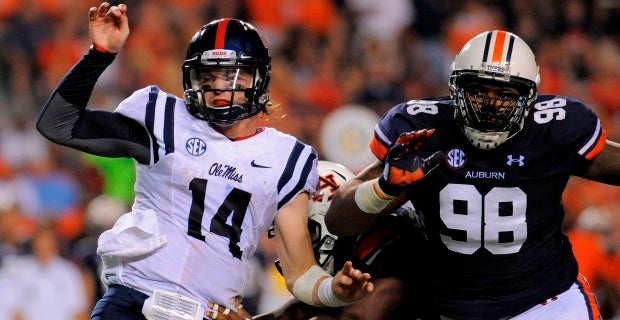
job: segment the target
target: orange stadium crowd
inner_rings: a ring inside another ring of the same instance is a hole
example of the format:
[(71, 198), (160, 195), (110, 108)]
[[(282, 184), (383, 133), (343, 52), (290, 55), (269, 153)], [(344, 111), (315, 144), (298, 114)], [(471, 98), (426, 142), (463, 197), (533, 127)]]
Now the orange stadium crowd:
[[(409, 99), (449, 94), (447, 83), (452, 59), (467, 40), (486, 29), (508, 29), (521, 36), (534, 49), (542, 76), (539, 92), (570, 95), (583, 101), (599, 115), (610, 139), (620, 141), (620, 5), (618, 1), (592, 0), (462, 0), (147, 0), (127, 0), (131, 32), (127, 44), (97, 84), (89, 105), (112, 110), (125, 97), (138, 88), (157, 83), (164, 91), (182, 96), (181, 66), (188, 41), (198, 27), (215, 18), (234, 17), (248, 20), (264, 33), (270, 46), (273, 63), (271, 96), (280, 107), (278, 116), (266, 120), (269, 124), (316, 147), (321, 157), (329, 158), (331, 149), (343, 147), (338, 136), (323, 140), (326, 129), (323, 125), (330, 115), (348, 105), (379, 116), (395, 104)], [(85, 319), (101, 292), (94, 255), (97, 236), (131, 205), (134, 173), (132, 160), (95, 157), (49, 143), (33, 128), (37, 115), (45, 100), (61, 78), (88, 49), (87, 11), (100, 2), (92, 0), (1, 0), (0, 5), (0, 180), (0, 275), (4, 259), (16, 254), (31, 255), (36, 259), (44, 259), (46, 250), (74, 265), (83, 277), (78, 279), (83, 298), (62, 299), (73, 303), (74, 319)], [(570, 181), (564, 197), (567, 214), (565, 224), (580, 265), (580, 270), (590, 281), (598, 295), (605, 319), (620, 319), (620, 188), (574, 178)], [(277, 274), (272, 271), (273, 247), (266, 239), (258, 266), (270, 275), (249, 288), (247, 308), (252, 312), (268, 311), (287, 299), (288, 294)], [(10, 299), (0, 277), (0, 319), (12, 319), (3, 308), (2, 299)], [(55, 246), (37, 246), (35, 240), (50, 231)], [(46, 299), (45, 290), (29, 282), (31, 292), (42, 292), (35, 299)], [(345, 159), (326, 159), (342, 162), (353, 170), (362, 169)], [(354, 137), (363, 148), (368, 147), (366, 137)], [(372, 133), (372, 123), (362, 129)], [(46, 306), (44, 300), (34, 306)]]

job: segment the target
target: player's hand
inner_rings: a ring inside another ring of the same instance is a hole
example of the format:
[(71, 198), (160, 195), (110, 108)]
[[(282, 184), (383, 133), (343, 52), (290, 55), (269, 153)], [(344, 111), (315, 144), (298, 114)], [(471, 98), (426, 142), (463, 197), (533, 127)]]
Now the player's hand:
[(435, 129), (422, 129), (401, 134), (394, 144), (388, 151), (385, 161), (385, 166), (383, 174), (379, 179), (379, 185), (384, 192), (393, 196), (397, 196), (408, 186), (420, 180), (439, 165), (443, 158), (443, 152), (439, 151), (424, 159), (419, 156), (416, 152), (423, 143), (433, 135)]
[(241, 297), (236, 297), (235, 302), (236, 311), (230, 309), (219, 305), (215, 303), (207, 303), (210, 310), (205, 312), (204, 315), (207, 319), (220, 320), (248, 320), (253, 318), (242, 306), (241, 301)]
[(96, 50), (113, 53), (117, 53), (125, 43), (129, 34), (129, 27), (127, 15), (127, 7), (124, 3), (116, 6), (112, 6), (107, 2), (103, 2), (97, 7), (91, 7), (89, 10), (89, 33), (90, 39)]
[(341, 300), (347, 302), (353, 302), (358, 300), (371, 293), (374, 289), (374, 285), (370, 282), (371, 276), (369, 273), (362, 273), (359, 269), (355, 269), (351, 261), (346, 261), (342, 268), (334, 277), (332, 284), (332, 289), (335, 295)]

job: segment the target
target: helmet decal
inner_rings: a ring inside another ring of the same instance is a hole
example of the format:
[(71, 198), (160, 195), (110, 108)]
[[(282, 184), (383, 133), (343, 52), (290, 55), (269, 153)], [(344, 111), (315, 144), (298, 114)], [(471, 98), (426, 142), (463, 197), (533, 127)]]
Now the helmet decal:
[(214, 49), (223, 49), (224, 47), (225, 42), (226, 38), (226, 32), (230, 19), (223, 19), (218, 25), (215, 40)]
[[(508, 35), (509, 40), (506, 47), (506, 37), (507, 33), (504, 31), (499, 31), (495, 33), (495, 41), (491, 42), (494, 35), (494, 33), (490, 32), (487, 34), (483, 57), (483, 62), (489, 62), (489, 58), (491, 58), (491, 63), (500, 63), (504, 60), (509, 65), (511, 57), (514, 44), (514, 37), (512, 34)], [(488, 54), (492, 51), (492, 55)]]

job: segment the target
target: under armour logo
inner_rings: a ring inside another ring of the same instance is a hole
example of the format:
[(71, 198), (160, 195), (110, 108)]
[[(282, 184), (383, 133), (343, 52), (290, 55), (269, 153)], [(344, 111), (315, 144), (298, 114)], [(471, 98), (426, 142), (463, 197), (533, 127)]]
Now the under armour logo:
[(518, 158), (514, 158), (513, 155), (508, 155), (506, 164), (511, 167), (513, 163), (518, 163), (519, 166), (524, 166), (525, 163), (524, 162), (525, 157), (523, 155), (519, 155)]

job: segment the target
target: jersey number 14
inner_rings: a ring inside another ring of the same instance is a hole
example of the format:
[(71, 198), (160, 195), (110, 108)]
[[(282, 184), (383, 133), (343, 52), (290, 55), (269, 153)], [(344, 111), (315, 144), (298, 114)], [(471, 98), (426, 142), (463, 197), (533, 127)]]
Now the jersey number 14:
[[(229, 239), (229, 252), (236, 258), (241, 259), (242, 252), (239, 246), (240, 236), (242, 231), (241, 226), (251, 197), (250, 193), (239, 189), (233, 188), (217, 211), (210, 223), (209, 231), (215, 234), (225, 237)], [(190, 183), (189, 188), (192, 192), (192, 202), (189, 215), (187, 234), (204, 242), (206, 237), (201, 233), (202, 225), (202, 220), (204, 213), (204, 203), (206, 191), (207, 179), (195, 178)], [(227, 220), (232, 213), (231, 224), (227, 224)]]

